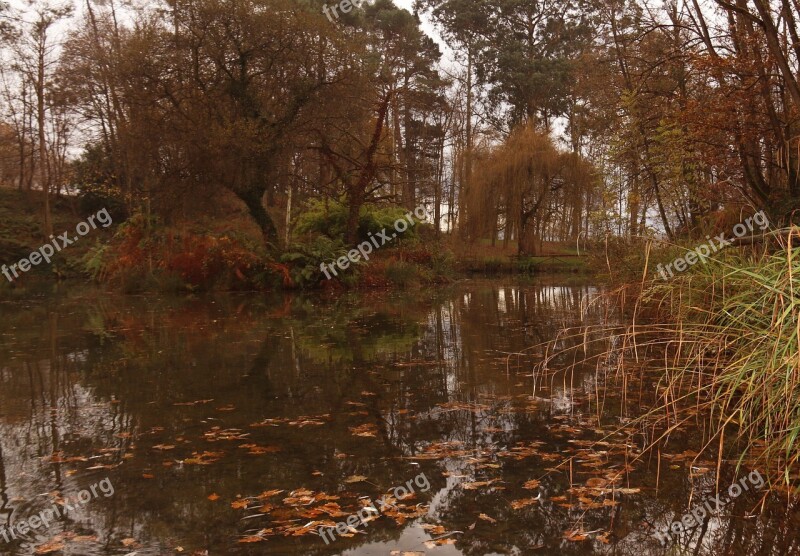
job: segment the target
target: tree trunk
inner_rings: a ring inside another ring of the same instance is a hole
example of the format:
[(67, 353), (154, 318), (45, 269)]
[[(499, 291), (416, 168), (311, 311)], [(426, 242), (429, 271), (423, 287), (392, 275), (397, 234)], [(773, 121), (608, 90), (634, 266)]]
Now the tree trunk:
[(278, 233), (277, 229), (272, 219), (266, 210), (262, 201), (266, 188), (264, 187), (253, 187), (244, 191), (235, 191), (235, 193), (244, 203), (247, 207), (252, 217), (261, 230), (265, 245), (271, 254), (276, 254), (280, 247)]
[(46, 239), (53, 234), (53, 230), (49, 195), (50, 191), (49, 177), (47, 170), (48, 162), (45, 131), (45, 63), (46, 31), (42, 30), (39, 39), (37, 78), (35, 85), (37, 100), (37, 113), (39, 161), (39, 178), (44, 200), (44, 235)]

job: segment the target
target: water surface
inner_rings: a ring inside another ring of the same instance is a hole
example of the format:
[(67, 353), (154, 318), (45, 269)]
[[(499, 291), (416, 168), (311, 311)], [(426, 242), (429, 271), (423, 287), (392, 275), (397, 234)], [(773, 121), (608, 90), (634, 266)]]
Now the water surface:
[[(519, 283), (511, 279), (465, 282), (435, 290), (336, 296), (237, 294), (190, 298), (126, 297), (93, 292), (0, 303), (0, 524), (11, 526), (107, 478), (114, 487), (113, 495), (98, 494), (49, 525), (0, 545), (2, 554), (172, 554), (389, 555), (395, 550), (440, 555), (537, 554), (788, 554), (798, 552), (798, 513), (771, 499), (763, 516), (748, 516), (762, 497), (749, 491), (665, 548), (653, 536), (714, 492), (714, 462), (693, 462), (692, 431), (674, 437), (661, 455), (636, 459), (646, 439), (613, 432), (632, 418), (593, 366), (558, 373), (572, 362), (556, 360), (546, 381), (534, 375), (532, 365), (543, 350), (528, 348), (557, 338), (561, 328), (626, 320), (601, 303), (590, 303), (600, 289), (564, 278)], [(327, 545), (315, 532), (318, 524), (342, 522), (364, 505), (423, 475), (427, 488), (399, 501), (348, 538), (336, 538)], [(645, 392), (650, 386), (631, 380), (630, 389)], [(721, 478), (723, 485), (740, 478), (729, 474)], [(561, 347), (581, 339), (559, 339)]]

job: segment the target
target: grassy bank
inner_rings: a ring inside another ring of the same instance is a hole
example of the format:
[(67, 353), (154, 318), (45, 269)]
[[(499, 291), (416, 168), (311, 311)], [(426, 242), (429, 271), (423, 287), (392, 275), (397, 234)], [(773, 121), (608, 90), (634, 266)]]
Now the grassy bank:
[[(633, 324), (566, 332), (575, 336), (592, 337), (602, 347), (599, 354), (581, 358), (581, 363), (596, 365), (597, 372), (617, 388), (629, 391), (631, 384), (641, 385), (628, 399), (634, 408), (642, 404), (650, 410), (636, 420), (649, 446), (659, 447), (675, 434), (699, 435), (699, 451), (693, 462), (716, 460), (717, 469), (726, 464), (761, 469), (776, 488), (796, 488), (800, 482), (800, 313), (800, 228), (777, 233), (756, 247), (730, 247), (664, 280), (653, 268), (687, 252), (677, 247), (653, 251), (642, 245), (641, 254), (629, 255), (627, 262), (638, 256), (643, 264), (630, 275), (639, 277), (637, 282), (625, 284), (614, 292), (634, 299)], [(611, 270), (623, 266), (611, 261)], [(582, 347), (575, 350), (579, 359)]]
[(664, 316), (672, 331), (673, 344), (668, 351), (673, 364), (667, 366), (659, 386), (665, 410), (677, 415), (685, 415), (687, 410), (700, 410), (707, 415), (709, 447), (730, 437), (738, 455), (737, 462), (748, 460), (772, 472), (773, 481), (779, 478), (790, 484), (797, 482), (800, 434), (800, 249), (800, 229), (794, 229), (787, 235), (773, 240), (758, 251), (730, 249), (666, 281), (656, 279), (645, 287), (643, 301)]

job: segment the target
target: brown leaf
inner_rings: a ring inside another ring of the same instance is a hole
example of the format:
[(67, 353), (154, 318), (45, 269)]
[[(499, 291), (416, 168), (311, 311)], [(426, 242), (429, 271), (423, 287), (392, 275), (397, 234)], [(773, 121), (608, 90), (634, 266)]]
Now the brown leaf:
[(245, 537), (238, 540), (239, 543), (254, 543), (263, 542), (265, 539), (259, 536), (247, 536), (249, 537)]
[(528, 481), (524, 483), (523, 488), (526, 489), (533, 490), (537, 489), (540, 485), (540, 481), (535, 479)]
[(39, 545), (35, 548), (35, 554), (47, 554), (58, 551), (62, 550), (65, 546), (65, 545), (60, 538), (56, 537), (56, 540), (52, 540), (46, 543)]
[(566, 531), (563, 536), (566, 540), (574, 542), (580, 542), (585, 540), (589, 537), (582, 532), (578, 531)]
[(371, 423), (367, 423), (356, 427), (349, 427), (350, 432), (355, 436), (364, 437), (376, 437), (378, 430), (377, 426)]
[(516, 500), (511, 502), (511, 507), (516, 510), (538, 503), (538, 498), (529, 498), (525, 499)]

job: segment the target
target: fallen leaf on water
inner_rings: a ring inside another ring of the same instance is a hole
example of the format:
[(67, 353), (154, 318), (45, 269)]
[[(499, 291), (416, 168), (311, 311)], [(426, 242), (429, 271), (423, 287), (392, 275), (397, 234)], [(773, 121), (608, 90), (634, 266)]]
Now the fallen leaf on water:
[(364, 437), (375, 437), (378, 431), (378, 427), (374, 424), (368, 423), (355, 427), (349, 427), (350, 432), (355, 436)]
[(524, 489), (528, 489), (532, 490), (537, 489), (540, 485), (540, 481), (535, 479), (526, 482), (523, 486)]
[(120, 466), (124, 462), (118, 462), (120, 463), (116, 464), (97, 465), (86, 468), (87, 472), (89, 470), (108, 469), (107, 470), (116, 468), (116, 467)]
[(266, 498), (269, 498), (275, 496), (284, 492), (284, 490), (272, 489), (274, 490), (264, 491), (257, 497), (262, 499)]
[(538, 498), (530, 498), (517, 500), (511, 502), (511, 507), (516, 510), (532, 505), (538, 502)]
[(245, 440), (251, 433), (245, 433), (240, 429), (230, 428), (232, 429), (222, 429), (221, 427), (215, 426), (209, 431), (205, 432), (203, 436), (210, 442), (240, 440)]
[(65, 545), (58, 536), (52, 540), (46, 543), (39, 545), (35, 548), (35, 554), (47, 554), (58, 551), (62, 550), (65, 546)]
[(263, 542), (265, 539), (259, 536), (250, 536), (239, 539), (238, 543), (252, 543)]
[(236, 500), (232, 502), (231, 503), (231, 508), (236, 509), (240, 509), (247, 508), (248, 504), (247, 500)]
[(353, 483), (362, 482), (366, 480), (367, 478), (366, 476), (358, 475), (354, 475), (345, 479), (344, 482), (349, 484)]
[(563, 538), (569, 541), (576, 542), (580, 542), (585, 540), (589, 537), (582, 532), (578, 531), (565, 531)]
[(132, 546), (132, 545), (136, 544), (136, 540), (132, 538), (126, 538), (121, 541), (121, 542), (123, 546), (128, 547)]
[[(81, 456), (70, 456), (68, 457), (64, 456), (63, 452), (57, 452), (49, 456), (50, 463), (60, 463), (83, 462), (87, 462), (88, 458)], [(47, 457), (43, 459), (48, 459)]]
[(466, 482), (461, 485), (464, 489), (469, 490), (477, 490), (478, 488), (490, 486), (494, 483), (501, 481), (498, 479), (491, 479), (493, 480), (486, 481)]
[(422, 524), (421, 526), (424, 530), (430, 534), (435, 536), (444, 534), (446, 530), (443, 526), (439, 525), (427, 524)]
[(186, 465), (208, 465), (217, 461), (225, 454), (221, 452), (210, 452), (206, 451), (200, 454), (196, 452), (193, 453), (193, 457), (185, 459), (183, 462)]
[(423, 543), (427, 548), (432, 549), (436, 548), (438, 546), (447, 545), (451, 545), (455, 544), (456, 540), (449, 538), (445, 538), (443, 539), (439, 539), (426, 541)]
[(483, 520), (487, 521), (494, 524), (495, 523), (498, 521), (483, 513), (480, 513), (478, 517)]
[(276, 446), (258, 446), (254, 445), (250, 447), (249, 446), (249, 450), (248, 454), (253, 455), (261, 455), (269, 453), (273, 453), (281, 451), (281, 448)]
[(206, 498), (211, 501), (215, 501), (219, 499), (220, 497), (218, 494), (214, 493), (213, 493)]

